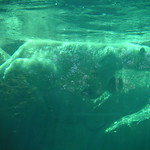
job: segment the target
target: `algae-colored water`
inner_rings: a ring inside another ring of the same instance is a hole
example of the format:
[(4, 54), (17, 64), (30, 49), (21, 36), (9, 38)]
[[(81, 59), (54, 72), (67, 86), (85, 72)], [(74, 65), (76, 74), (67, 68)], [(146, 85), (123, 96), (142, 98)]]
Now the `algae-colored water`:
[(143, 0), (95, 0), (91, 1), (87, 0), (43, 0), (39, 1), (31, 0), (24, 1), (18, 0), (12, 1), (0, 0), (0, 150), (150, 150), (150, 142), (149, 132), (150, 128), (150, 69), (150, 24), (149, 20), (150, 10), (150, 2)]

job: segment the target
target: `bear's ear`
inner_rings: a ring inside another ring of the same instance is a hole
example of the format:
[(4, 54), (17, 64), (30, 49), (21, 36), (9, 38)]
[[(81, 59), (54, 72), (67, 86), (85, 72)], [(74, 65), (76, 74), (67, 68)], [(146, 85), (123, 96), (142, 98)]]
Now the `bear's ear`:
[(146, 52), (145, 48), (142, 47), (139, 52), (140, 57), (141, 56), (143, 56), (147, 53)]

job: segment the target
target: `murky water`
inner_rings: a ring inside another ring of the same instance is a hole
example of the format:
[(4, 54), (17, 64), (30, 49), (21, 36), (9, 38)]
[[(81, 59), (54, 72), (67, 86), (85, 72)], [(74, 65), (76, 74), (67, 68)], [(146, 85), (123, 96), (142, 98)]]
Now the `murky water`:
[(125, 150), (149, 150), (150, 146), (149, 142), (150, 138), (149, 134), (150, 114), (150, 20), (150, 2), (145, 0), (95, 0), (91, 1), (87, 0), (47, 0), (36, 1), (32, 0), (22, 1), (8, 1), (0, 0), (0, 150), (104, 150)]

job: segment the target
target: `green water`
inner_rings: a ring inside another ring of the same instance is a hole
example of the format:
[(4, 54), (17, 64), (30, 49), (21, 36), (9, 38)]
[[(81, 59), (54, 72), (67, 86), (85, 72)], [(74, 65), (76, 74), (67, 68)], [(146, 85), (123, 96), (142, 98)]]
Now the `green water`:
[(43, 0), (39, 1), (31, 0), (22, 0), (10, 1), (0, 0), (0, 150), (150, 150), (149, 140), (150, 120), (150, 43), (149, 39), (150, 33), (150, 2), (143, 0), (95, 0), (91, 1), (87, 0)]

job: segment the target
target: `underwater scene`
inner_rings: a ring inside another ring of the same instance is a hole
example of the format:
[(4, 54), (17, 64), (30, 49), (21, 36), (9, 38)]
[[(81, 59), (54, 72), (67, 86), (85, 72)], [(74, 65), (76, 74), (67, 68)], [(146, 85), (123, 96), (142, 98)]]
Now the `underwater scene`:
[(0, 150), (150, 150), (150, 1), (146, 0), (0, 0)]

